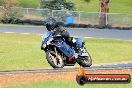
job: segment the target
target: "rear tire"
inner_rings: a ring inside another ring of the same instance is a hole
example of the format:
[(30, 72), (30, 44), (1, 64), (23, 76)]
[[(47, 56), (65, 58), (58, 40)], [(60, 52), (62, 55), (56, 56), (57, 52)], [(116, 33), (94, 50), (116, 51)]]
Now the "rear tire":
[(64, 62), (60, 54), (58, 52), (58, 56), (57, 58), (54, 51), (47, 51), (46, 54), (46, 58), (49, 64), (54, 68), (63, 68), (64, 66)]

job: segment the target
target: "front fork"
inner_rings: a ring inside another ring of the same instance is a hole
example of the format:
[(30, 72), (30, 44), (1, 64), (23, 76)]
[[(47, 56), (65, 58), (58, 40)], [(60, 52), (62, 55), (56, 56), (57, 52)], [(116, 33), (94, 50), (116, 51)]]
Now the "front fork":
[(56, 57), (58, 57), (58, 53), (57, 52), (56, 47), (54, 47)]

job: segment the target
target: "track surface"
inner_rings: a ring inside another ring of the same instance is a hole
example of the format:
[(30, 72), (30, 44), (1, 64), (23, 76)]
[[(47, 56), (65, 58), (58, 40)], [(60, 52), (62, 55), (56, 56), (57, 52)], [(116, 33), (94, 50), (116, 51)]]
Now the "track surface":
[[(40, 69), (26, 70), (18, 70), (4, 71), (0, 71), (0, 74), (15, 74), (30, 73), (50, 73), (65, 72), (74, 72), (79, 68), (74, 67), (70, 68), (71, 67), (67, 67), (65, 68), (55, 69), (51, 68), (47, 69)], [(96, 65), (86, 68), (83, 69), (87, 70), (108, 70), (123, 69), (129, 69), (127, 68), (132, 69), (132, 63), (128, 62), (130, 63), (118, 63), (108, 64)]]
[[(84, 28), (86, 29), (82, 28), (75, 28), (77, 29), (68, 30), (71, 35), (74, 36), (87, 37), (102, 38), (108, 38), (115, 39), (128, 40), (132, 40), (132, 30), (115, 30), (117, 29), (113, 30), (109, 30), (107, 29), (105, 30), (101, 29), (103, 30), (96, 29), (92, 30), (91, 28), (88, 29)], [(46, 32), (47, 31), (45, 27), (24, 27), (8, 26), (0, 26), (0, 32), (9, 32), (22, 33), (29, 34), (27, 33), (32, 34), (42, 34)]]

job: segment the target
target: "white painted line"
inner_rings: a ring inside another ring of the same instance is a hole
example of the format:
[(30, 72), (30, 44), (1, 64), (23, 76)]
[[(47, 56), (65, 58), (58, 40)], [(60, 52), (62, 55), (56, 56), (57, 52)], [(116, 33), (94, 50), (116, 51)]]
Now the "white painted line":
[(41, 35), (42, 36), (44, 34), (38, 34), (36, 35)]
[(105, 66), (108, 65), (112, 65), (125, 64), (132, 63), (132, 61), (126, 61), (122, 62), (119, 62), (107, 63), (95, 64), (91, 66), (103, 66), (101, 65)]
[(3, 33), (8, 33), (8, 34), (12, 33), (16, 33), (14, 32), (5, 32)]
[[(113, 40), (129, 41), (129, 42), (132, 42), (132, 40), (116, 39), (115, 38), (97, 38), (97, 37), (83, 37), (83, 38), (94, 38), (94, 39), (112, 39)], [(18, 33), (18, 34), (30, 35), (30, 34), (32, 35), (32, 34), (34, 35), (33, 33)], [(11, 33), (16, 33), (16, 32), (3, 32), (3, 33), (8, 33), (8, 34), (11, 34)], [(41, 35), (42, 36), (43, 34), (38, 34), (37, 33), (35, 35)], [(72, 37), (78, 37), (78, 36), (72, 36)], [(80, 37), (80, 36), (79, 37)]]
[(29, 35), (31, 33), (21, 33), (19, 34)]
[(83, 37), (86, 38), (94, 38), (92, 37)]
[[(71, 36), (76, 38), (81, 37), (82, 39), (82, 37), (83, 36)], [(94, 38), (92, 37), (83, 37), (83, 38)]]
[(125, 41), (132, 42), (132, 40), (127, 40), (114, 38), (103, 38), (91, 37), (85, 37), (83, 38), (88, 38), (101, 39), (109, 39), (114, 40)]
[(26, 35), (41, 35), (42, 36), (44, 34), (37, 33), (39, 34), (35, 33), (37, 34), (29, 33), (23, 33), (11, 32), (3, 32), (1, 33), (13, 34), (13, 33)]

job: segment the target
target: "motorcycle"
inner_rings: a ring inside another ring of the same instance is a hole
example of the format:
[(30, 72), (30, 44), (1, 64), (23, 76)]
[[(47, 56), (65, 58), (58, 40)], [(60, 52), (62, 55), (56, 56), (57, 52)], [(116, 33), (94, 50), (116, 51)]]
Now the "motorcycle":
[(44, 50), (46, 54), (46, 58), (49, 64), (54, 68), (63, 68), (65, 66), (74, 66), (77, 62), (80, 66), (85, 67), (90, 67), (92, 64), (92, 59), (89, 53), (84, 46), (85, 44), (85, 42), (80, 38), (74, 38), (75, 42), (76, 41), (75, 43), (78, 48), (76, 48), (67, 44), (65, 41), (65, 39), (60, 35), (54, 35), (54, 33), (52, 32), (47, 32), (46, 35), (43, 35), (41, 47), (41, 50)]

